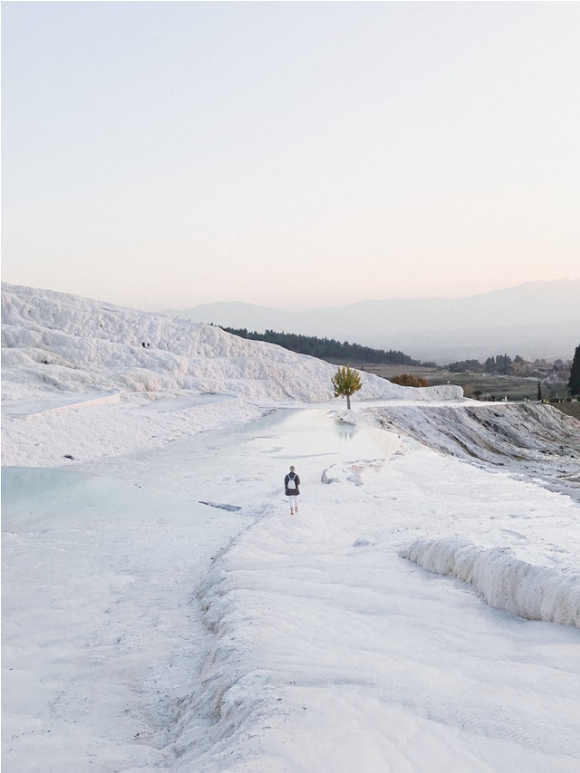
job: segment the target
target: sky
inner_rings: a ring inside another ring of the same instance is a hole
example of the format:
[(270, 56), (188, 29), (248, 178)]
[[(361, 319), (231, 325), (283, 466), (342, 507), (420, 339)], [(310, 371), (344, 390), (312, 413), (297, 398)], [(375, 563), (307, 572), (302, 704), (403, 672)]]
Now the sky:
[(152, 311), (223, 301), (243, 301), (287, 310), (339, 306), (375, 298), (463, 297), (526, 282), (579, 277), (580, 85), (580, 6), (576, 3), (451, 3), (2, 2), (2, 280), (59, 291)]

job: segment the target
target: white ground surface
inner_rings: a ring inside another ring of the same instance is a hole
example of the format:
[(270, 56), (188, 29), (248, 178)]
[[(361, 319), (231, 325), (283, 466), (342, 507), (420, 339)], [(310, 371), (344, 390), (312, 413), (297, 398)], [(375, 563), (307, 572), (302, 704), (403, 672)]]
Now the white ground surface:
[[(361, 403), (341, 422), (337, 402), (299, 403), (307, 379), (326, 378), (326, 370), (294, 358), (287, 366), (299, 385), (281, 409), (283, 374), (272, 376), (271, 349), (251, 348), (250, 359), (267, 352), (260, 367), (270, 386), (241, 377), (243, 350), (218, 365), (216, 357), (204, 367), (214, 380), (206, 388), (181, 386), (162, 373), (160, 390), (137, 390), (142, 371), (123, 371), (128, 346), (109, 341), (98, 348), (116, 351), (107, 365), (75, 362), (72, 342), (66, 350), (69, 366), (45, 364), (64, 328), (34, 327), (35, 344), (45, 339), (45, 351), (33, 365), (26, 324), (19, 325), (13, 299), (4, 311), (10, 324), (3, 382), (3, 770), (13, 773), (142, 773), (153, 770), (189, 773), (512, 773), (576, 773), (580, 767), (580, 510), (571, 487), (561, 494), (546, 488), (549, 462), (557, 472), (560, 459), (547, 434), (536, 449), (543, 461), (534, 474), (507, 455), (505, 468), (442, 448), (441, 423), (474, 453), (489, 436), (466, 437), (466, 403), (416, 402), (414, 392), (400, 392)], [(295, 464), (302, 480), (299, 514), (292, 519), (280, 484), (290, 464)], [(548, 419), (545, 433), (567, 433), (562, 469), (569, 487), (576, 444), (572, 423), (553, 426)], [(47, 293), (28, 308), (16, 292), (20, 309), (32, 308), (32, 316), (58, 317)], [(509, 407), (498, 406), (508, 428), (517, 429)], [(101, 313), (95, 303), (86, 301), (87, 320)], [(67, 316), (77, 324), (72, 301)]]

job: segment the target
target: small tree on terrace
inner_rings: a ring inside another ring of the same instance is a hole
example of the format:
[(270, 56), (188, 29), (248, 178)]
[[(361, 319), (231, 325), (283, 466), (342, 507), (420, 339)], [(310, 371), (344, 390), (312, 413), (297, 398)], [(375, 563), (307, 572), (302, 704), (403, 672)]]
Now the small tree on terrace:
[(347, 400), (347, 409), (351, 409), (350, 398), (355, 392), (360, 390), (362, 386), (359, 374), (348, 366), (339, 368), (332, 379), (334, 390), (334, 398), (345, 396)]
[(572, 396), (580, 396), (580, 344), (576, 349), (572, 364), (568, 383), (568, 387)]

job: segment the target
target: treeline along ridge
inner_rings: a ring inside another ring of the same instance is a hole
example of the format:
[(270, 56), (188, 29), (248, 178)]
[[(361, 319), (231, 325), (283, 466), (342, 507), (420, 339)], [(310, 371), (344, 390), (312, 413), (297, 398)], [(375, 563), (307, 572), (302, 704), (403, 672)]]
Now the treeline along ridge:
[(415, 366), (421, 365), (420, 361), (415, 360), (402, 352), (393, 350), (386, 351), (347, 342), (340, 342), (334, 339), (321, 338), (268, 330), (263, 333), (251, 332), (244, 328), (238, 329), (226, 327), (221, 328), (229, 333), (246, 339), (262, 341), (279, 345), (291, 351), (327, 360), (337, 360), (345, 362), (358, 362), (382, 364), (401, 364)]

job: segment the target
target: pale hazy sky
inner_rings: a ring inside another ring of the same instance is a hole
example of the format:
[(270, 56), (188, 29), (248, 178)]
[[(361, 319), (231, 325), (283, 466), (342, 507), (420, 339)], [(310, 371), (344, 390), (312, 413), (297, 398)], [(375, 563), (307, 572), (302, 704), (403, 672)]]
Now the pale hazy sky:
[(580, 3), (459, 3), (385, 2), (363, 3), (96, 2), (2, 2), (3, 280), (71, 293), (142, 309), (184, 308), (206, 302), (239, 300), (282, 308), (333, 306), (374, 298), (464, 296), (530, 281), (580, 277)]

